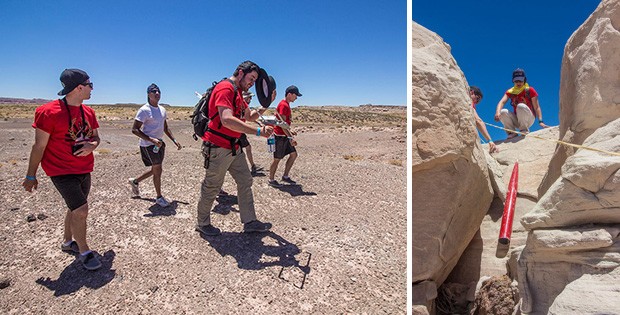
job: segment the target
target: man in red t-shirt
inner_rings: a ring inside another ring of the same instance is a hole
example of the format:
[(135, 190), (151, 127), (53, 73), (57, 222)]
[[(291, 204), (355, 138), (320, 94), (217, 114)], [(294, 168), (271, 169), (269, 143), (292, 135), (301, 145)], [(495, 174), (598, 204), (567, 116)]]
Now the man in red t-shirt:
[(266, 232), (271, 228), (271, 224), (262, 222), (256, 219), (252, 189), (253, 180), (243, 151), (240, 145), (239, 139), (242, 133), (254, 133), (258, 136), (269, 137), (273, 132), (273, 127), (269, 126), (259, 127), (246, 123), (246, 121), (255, 121), (259, 116), (258, 111), (250, 111), (242, 96), (242, 92), (247, 91), (253, 86), (261, 69), (254, 63), (250, 61), (245, 61), (238, 66), (231, 77), (222, 81), (215, 86), (208, 103), (210, 116), (217, 113), (209, 122), (207, 130), (202, 137), (203, 141), (202, 152), (205, 159), (204, 166), (206, 170), (205, 177), (202, 183), (200, 198), (198, 203), (196, 231), (208, 236), (220, 235), (220, 230), (211, 224), (210, 215), (213, 203), (221, 189), (227, 170), (237, 183), (240, 218), (244, 226), (244, 232)]
[(85, 71), (77, 69), (65, 69), (62, 73), (60, 79), (64, 88), (57, 94), (65, 97), (40, 106), (36, 109), (34, 122), (32, 126), (35, 130), (35, 142), (32, 148), (26, 177), (21, 185), (29, 192), (38, 187), (36, 172), (40, 164), (63, 198), (68, 208), (64, 223), (64, 241), (61, 245), (61, 249), (66, 252), (77, 254), (84, 267), (89, 270), (96, 270), (101, 267), (101, 263), (95, 253), (90, 250), (86, 240), (87, 217), (89, 209), (87, 200), (91, 184), (90, 174), (94, 166), (93, 150), (100, 144), (98, 133), (99, 126), (94, 111), (89, 107), (82, 104), (84, 100), (90, 99), (93, 85)]
[[(495, 121), (501, 121), (505, 128), (512, 131), (507, 131), (508, 139), (516, 137), (518, 133), (512, 132), (518, 129), (522, 134), (527, 134), (535, 119), (535, 114), (538, 119), (540, 128), (546, 128), (550, 127), (543, 123), (541, 108), (538, 99), (538, 95), (535, 89), (527, 84), (527, 79), (524, 70), (517, 68), (512, 75), (514, 86), (506, 91), (504, 95), (497, 105), (495, 117)], [(513, 112), (503, 108), (506, 103), (510, 98), (513, 108)]]
[[(289, 177), (289, 173), (298, 155), (295, 148), (296, 143), (292, 136), (295, 134), (291, 131), (286, 131), (277, 125), (274, 129), (276, 144), (275, 142), (276, 148), (274, 154), (273, 153), (274, 158), (270, 168), (268, 184), (273, 187), (279, 187), (282, 185), (275, 180), (275, 173), (278, 167), (280, 161), (284, 156), (289, 155), (285, 165), (285, 169), (281, 180), (293, 185), (297, 183)], [(296, 86), (292, 85), (285, 90), (285, 98), (278, 105), (276, 109), (278, 115), (290, 126), (291, 124), (291, 113), (290, 103), (294, 102), (301, 94)]]

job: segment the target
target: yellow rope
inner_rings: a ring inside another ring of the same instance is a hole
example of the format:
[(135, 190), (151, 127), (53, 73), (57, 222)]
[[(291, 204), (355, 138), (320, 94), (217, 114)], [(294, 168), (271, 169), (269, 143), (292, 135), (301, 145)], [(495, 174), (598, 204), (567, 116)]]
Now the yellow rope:
[(509, 132), (518, 134), (522, 135), (526, 137), (532, 137), (537, 139), (549, 141), (558, 143), (560, 144), (577, 148), (582, 149), (594, 151), (608, 154), (618, 156), (620, 156), (620, 153), (603, 150), (586, 146), (569, 143), (564, 141), (549, 139), (533, 135), (531, 133), (525, 134), (521, 132), (513, 130), (511, 130), (501, 127), (488, 123), (485, 122), (486, 125), (499, 129)]

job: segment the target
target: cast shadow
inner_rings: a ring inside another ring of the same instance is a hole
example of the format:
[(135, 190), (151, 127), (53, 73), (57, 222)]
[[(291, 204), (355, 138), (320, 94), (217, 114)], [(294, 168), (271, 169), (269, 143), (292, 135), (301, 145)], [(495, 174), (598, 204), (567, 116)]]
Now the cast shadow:
[(98, 289), (106, 285), (116, 277), (116, 270), (112, 269), (113, 261), (116, 253), (112, 250), (107, 250), (102, 257), (97, 253), (95, 253), (100, 259), (102, 266), (99, 270), (93, 271), (89, 271), (83, 268), (82, 263), (76, 259), (64, 269), (56, 280), (53, 280), (48, 277), (35, 280), (36, 283), (46, 287), (48, 289), (54, 291), (54, 296), (57, 297), (64, 295), (71, 294), (83, 287), (87, 287), (93, 289)]
[(237, 196), (228, 194), (226, 195), (219, 195), (215, 198), (218, 203), (213, 209), (212, 211), (219, 214), (224, 215), (228, 215), (231, 211), (234, 212), (238, 212), (238, 210), (233, 207), (233, 205), (238, 204), (238, 200)]
[[(211, 246), (223, 257), (228, 255), (236, 259), (239, 268), (247, 270), (261, 270), (267, 267), (277, 266), (281, 267), (278, 278), (287, 282), (291, 282), (297, 287), (302, 289), (306, 278), (311, 271), (310, 264), (311, 254), (306, 252), (302, 253), (298, 246), (288, 241), (274, 232), (260, 233), (247, 233), (223, 232), (217, 236), (207, 236), (200, 234), (202, 238), (208, 241)], [(300, 260), (306, 264), (301, 265)], [(300, 256), (299, 260), (296, 256)]]
[(520, 141), (526, 138), (522, 135), (519, 135), (515, 137), (510, 139), (506, 139), (495, 141), (496, 144), (509, 143), (515, 143)]
[(314, 192), (308, 192), (304, 191), (302, 186), (298, 184), (283, 184), (279, 187), (274, 187), (277, 189), (284, 192), (288, 193), (292, 196), (294, 197), (299, 196), (313, 196), (318, 195)]
[(174, 200), (173, 199), (168, 207), (162, 207), (156, 204), (154, 204), (147, 209), (152, 213), (148, 213), (144, 214), (144, 217), (171, 216), (176, 215), (177, 213), (176, 209), (178, 208), (178, 203), (189, 204), (187, 203)]

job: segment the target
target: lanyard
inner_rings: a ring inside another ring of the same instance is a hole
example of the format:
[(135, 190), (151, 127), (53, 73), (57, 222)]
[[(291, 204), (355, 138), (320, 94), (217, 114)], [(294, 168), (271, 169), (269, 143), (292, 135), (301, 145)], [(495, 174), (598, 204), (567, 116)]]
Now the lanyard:
[[(86, 124), (84, 112), (82, 105), (80, 103), (80, 109), (82, 120), (82, 126), (78, 134), (84, 131), (85, 126)], [(66, 107), (68, 112), (68, 127), (71, 128), (71, 114), (69, 106), (66, 100), (66, 98), (63, 98), (62, 100)]]

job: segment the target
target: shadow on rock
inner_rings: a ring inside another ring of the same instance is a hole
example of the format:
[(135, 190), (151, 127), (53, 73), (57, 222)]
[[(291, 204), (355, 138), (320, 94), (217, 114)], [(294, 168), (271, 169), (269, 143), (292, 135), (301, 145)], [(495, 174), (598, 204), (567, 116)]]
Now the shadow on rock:
[(219, 214), (226, 215), (230, 213), (231, 211), (235, 212), (239, 211), (233, 207), (233, 205), (238, 204), (238, 200), (237, 196), (228, 194), (226, 195), (218, 195), (216, 198), (217, 204), (212, 211)]
[(303, 191), (303, 187), (301, 185), (295, 184), (285, 184), (275, 188), (279, 190), (290, 194), (290, 195), (294, 197), (299, 196), (313, 196), (318, 195), (314, 192), (309, 192)]
[(111, 269), (115, 255), (114, 250), (108, 250), (100, 258), (103, 267), (96, 271), (89, 271), (83, 268), (82, 264), (77, 259), (64, 269), (56, 281), (49, 278), (38, 278), (35, 282), (53, 291), (56, 297), (73, 293), (83, 287), (87, 287), (93, 289), (99, 289), (114, 279), (116, 275), (116, 271)]

